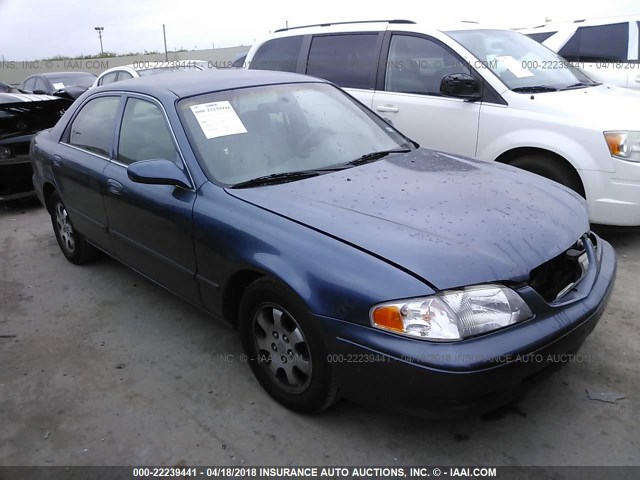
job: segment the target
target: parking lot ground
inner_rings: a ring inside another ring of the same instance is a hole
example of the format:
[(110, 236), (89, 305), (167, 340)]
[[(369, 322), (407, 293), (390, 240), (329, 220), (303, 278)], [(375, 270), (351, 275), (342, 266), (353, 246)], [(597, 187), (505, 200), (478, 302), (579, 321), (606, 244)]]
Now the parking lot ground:
[(270, 399), (255, 381), (247, 365), (238, 360), (242, 351), (234, 330), (214, 320), (111, 259), (105, 257), (81, 268), (66, 261), (58, 249), (46, 211), (36, 203), (17, 207), (0, 207), (0, 465), (444, 465), (637, 465), (640, 461), (639, 397), (640, 332), (640, 229), (598, 229), (617, 249), (619, 265), (617, 282), (605, 316), (579, 352), (582, 361), (572, 362), (545, 379), (515, 405), (496, 414), (436, 423), (394, 412), (392, 392), (385, 413), (343, 401), (322, 415), (306, 416), (289, 412)]

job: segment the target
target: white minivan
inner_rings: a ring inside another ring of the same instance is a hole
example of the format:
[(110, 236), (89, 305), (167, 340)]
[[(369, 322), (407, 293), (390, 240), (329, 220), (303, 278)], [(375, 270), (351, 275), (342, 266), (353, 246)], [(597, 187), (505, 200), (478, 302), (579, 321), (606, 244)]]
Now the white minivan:
[(444, 29), (434, 29), (404, 20), (386, 21), (337, 23), (285, 29), (253, 45), (246, 59), (247, 68), (292, 71), (325, 78), (342, 87), (411, 138), (428, 148), (513, 165), (541, 175), (568, 186), (586, 198), (592, 223), (640, 226), (640, 94), (630, 90), (599, 84), (539, 43), (515, 31), (486, 28), (466, 22)]

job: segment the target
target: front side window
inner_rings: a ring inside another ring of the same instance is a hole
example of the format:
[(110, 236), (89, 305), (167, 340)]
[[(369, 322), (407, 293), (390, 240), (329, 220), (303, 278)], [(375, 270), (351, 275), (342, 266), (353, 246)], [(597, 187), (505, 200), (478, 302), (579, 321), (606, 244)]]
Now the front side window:
[(273, 39), (266, 42), (256, 51), (249, 67), (251, 69), (296, 72), (298, 59), (303, 40), (303, 36), (286, 37)]
[(629, 23), (619, 23), (616, 24), (580, 27), (571, 38), (559, 52), (563, 57), (569, 61), (584, 62), (607, 62), (626, 61), (628, 56)]
[(86, 103), (81, 109), (71, 124), (69, 136), (69, 144), (96, 154), (109, 158), (112, 146), (116, 115), (120, 102), (120, 97), (105, 96), (96, 98)]
[(385, 91), (433, 95), (440, 95), (440, 85), (444, 76), (456, 73), (470, 74), (470, 70), (466, 63), (447, 48), (432, 40), (419, 37), (403, 35), (394, 35), (391, 41), (386, 69), (385, 86)]
[(376, 47), (378, 34), (348, 34), (344, 35), (326, 35), (314, 37), (310, 48), (306, 74), (326, 79), (342, 87), (350, 88), (373, 89), (375, 85), (375, 78), (377, 66), (378, 52)]
[(129, 98), (126, 104), (120, 130), (117, 160), (126, 165), (142, 160), (161, 159), (176, 162), (179, 157), (164, 115), (159, 106), (152, 102), (135, 98)]
[(183, 100), (179, 104), (179, 113), (197, 157), (208, 178), (227, 185), (232, 185), (263, 176), (331, 168), (356, 160), (369, 153), (390, 150), (413, 148), (409, 141), (369, 110), (334, 86), (322, 83), (302, 83), (248, 88), (234, 91), (217, 92)]
[(49, 92), (49, 87), (46, 81), (41, 77), (37, 77), (35, 86), (35, 90), (41, 91), (44, 92)]
[(487, 68), (496, 76), (511, 90), (519, 93), (544, 92), (573, 88), (585, 88), (596, 84), (587, 75), (567, 62), (557, 54), (530, 38), (518, 32), (503, 30), (461, 30), (447, 32), (449, 36), (455, 40), (476, 57), (478, 64)]

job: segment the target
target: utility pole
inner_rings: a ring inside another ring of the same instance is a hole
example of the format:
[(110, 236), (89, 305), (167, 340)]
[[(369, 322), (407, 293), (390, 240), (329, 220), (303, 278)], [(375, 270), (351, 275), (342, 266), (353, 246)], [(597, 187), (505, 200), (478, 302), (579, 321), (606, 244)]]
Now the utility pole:
[(99, 36), (101, 52), (101, 55), (104, 56), (103, 44), (102, 39), (102, 33), (104, 29), (104, 27), (102, 27), (96, 26), (98, 27), (94, 27), (94, 28), (97, 32)]
[(167, 46), (166, 33), (165, 24), (163, 24), (163, 33), (164, 41), (165, 57), (165, 61), (168, 62), (168, 55)]

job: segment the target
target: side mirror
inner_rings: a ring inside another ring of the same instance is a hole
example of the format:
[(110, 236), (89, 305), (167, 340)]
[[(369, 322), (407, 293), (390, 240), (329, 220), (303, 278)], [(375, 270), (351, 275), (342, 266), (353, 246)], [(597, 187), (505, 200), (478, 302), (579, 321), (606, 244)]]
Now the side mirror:
[(170, 185), (187, 189), (192, 189), (190, 181), (184, 171), (179, 168), (176, 164), (167, 160), (145, 160), (132, 163), (127, 168), (127, 172), (128, 176), (133, 182), (145, 184)]
[(481, 96), (481, 91), (480, 84), (472, 75), (461, 73), (445, 75), (441, 81), (440, 92), (442, 95), (466, 99), (471, 101), (478, 100)]

